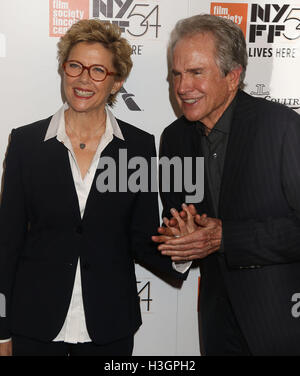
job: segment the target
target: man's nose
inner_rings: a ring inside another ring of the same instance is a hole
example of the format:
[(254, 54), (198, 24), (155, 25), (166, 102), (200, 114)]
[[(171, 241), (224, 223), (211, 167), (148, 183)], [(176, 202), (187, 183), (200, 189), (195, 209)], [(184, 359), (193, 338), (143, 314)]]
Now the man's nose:
[(180, 79), (177, 90), (179, 94), (184, 94), (190, 90), (192, 89), (192, 82), (191, 78), (189, 74), (184, 73), (184, 74), (181, 75), (179, 81)]

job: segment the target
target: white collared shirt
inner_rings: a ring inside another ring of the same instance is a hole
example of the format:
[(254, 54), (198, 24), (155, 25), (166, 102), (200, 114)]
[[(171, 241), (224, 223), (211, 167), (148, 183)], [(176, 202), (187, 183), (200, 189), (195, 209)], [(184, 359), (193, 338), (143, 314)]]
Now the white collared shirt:
[[(68, 150), (69, 157), (72, 174), (78, 198), (81, 218), (83, 217), (87, 200), (94, 177), (99, 161), (102, 152), (112, 140), (114, 135), (124, 141), (124, 138), (117, 122), (110, 110), (106, 107), (106, 112), (107, 118), (105, 131), (101, 139), (89, 169), (83, 180), (77, 163), (75, 154), (73, 150), (71, 142), (67, 134), (66, 135), (64, 112), (68, 109), (68, 105), (64, 104), (56, 114), (52, 118), (50, 123), (44, 141), (46, 141), (51, 138), (56, 137), (58, 141), (62, 142)], [(78, 259), (74, 285), (70, 304), (64, 324), (59, 333), (53, 341), (62, 341), (70, 343), (92, 342), (87, 330), (84, 311), (82, 293), (80, 267), (80, 259)]]

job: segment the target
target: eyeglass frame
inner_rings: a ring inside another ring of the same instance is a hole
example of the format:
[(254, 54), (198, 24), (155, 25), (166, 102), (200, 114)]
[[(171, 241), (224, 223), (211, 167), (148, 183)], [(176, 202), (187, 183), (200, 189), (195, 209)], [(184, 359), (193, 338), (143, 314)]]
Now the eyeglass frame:
[[(78, 77), (83, 73), (85, 69), (88, 71), (89, 76), (93, 81), (100, 82), (104, 81), (107, 77), (107, 76), (113, 76), (118, 74), (116, 72), (108, 71), (108, 70), (104, 65), (98, 64), (93, 64), (89, 66), (86, 66), (84, 65), (80, 62), (76, 60), (66, 60), (62, 65), (63, 69), (67, 76), (72, 77)], [(75, 76), (73, 76), (67, 73), (65, 67), (68, 62), (74, 62), (80, 64), (82, 67), (82, 69), (81, 73)], [(90, 70), (90, 69), (95, 66), (99, 66), (103, 68), (106, 74), (104, 78), (100, 80), (97, 80), (91, 77)]]

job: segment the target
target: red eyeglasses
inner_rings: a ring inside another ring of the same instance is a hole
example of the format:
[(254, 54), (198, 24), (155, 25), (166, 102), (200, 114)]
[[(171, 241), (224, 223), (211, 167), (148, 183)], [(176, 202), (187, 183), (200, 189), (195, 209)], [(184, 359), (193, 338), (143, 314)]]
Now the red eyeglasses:
[(91, 79), (98, 82), (104, 81), (108, 75), (117, 75), (117, 73), (115, 72), (109, 72), (107, 68), (105, 66), (97, 64), (94, 64), (90, 66), (85, 66), (81, 63), (75, 60), (70, 60), (63, 63), (63, 68), (66, 74), (71, 77), (77, 77), (81, 75), (85, 69), (87, 70)]

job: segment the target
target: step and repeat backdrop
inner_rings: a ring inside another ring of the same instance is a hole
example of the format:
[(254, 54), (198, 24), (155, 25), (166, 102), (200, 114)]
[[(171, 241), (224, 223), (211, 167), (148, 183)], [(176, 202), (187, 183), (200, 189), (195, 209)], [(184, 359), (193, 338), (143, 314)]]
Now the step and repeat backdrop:
[[(246, 1), (214, 2), (201, 0), (0, 0), (0, 160), (3, 161), (11, 129), (47, 117), (56, 112), (62, 103), (61, 83), (56, 56), (56, 43), (69, 27), (78, 20), (88, 18), (97, 18), (117, 23), (132, 46), (134, 67), (131, 74), (121, 91), (113, 111), (116, 116), (155, 135), (158, 148), (161, 131), (178, 116), (169, 85), (166, 48), (169, 36), (177, 20), (199, 13), (208, 13), (231, 19), (240, 26), (244, 33), (248, 47), (249, 60), (245, 90), (251, 95), (282, 103), (300, 113), (300, 1)], [(187, 281), (178, 286), (159, 278), (137, 264), (136, 273), (144, 325), (136, 333), (134, 355), (199, 355), (200, 351), (198, 332), (197, 303), (200, 275), (198, 267), (192, 268)]]

